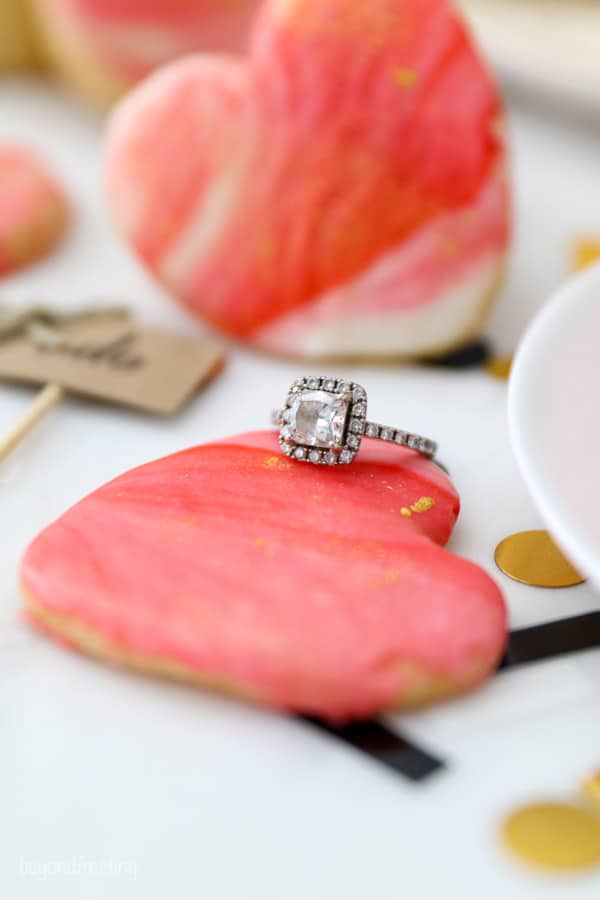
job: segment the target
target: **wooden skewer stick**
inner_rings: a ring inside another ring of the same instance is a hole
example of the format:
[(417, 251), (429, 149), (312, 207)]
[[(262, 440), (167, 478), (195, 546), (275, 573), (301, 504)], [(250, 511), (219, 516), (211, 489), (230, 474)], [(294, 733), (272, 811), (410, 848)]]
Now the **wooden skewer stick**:
[(8, 434), (0, 439), (0, 462), (6, 459), (11, 452), (16, 448), (30, 431), (45, 414), (62, 400), (65, 395), (65, 390), (59, 385), (50, 382), (38, 394), (24, 415)]

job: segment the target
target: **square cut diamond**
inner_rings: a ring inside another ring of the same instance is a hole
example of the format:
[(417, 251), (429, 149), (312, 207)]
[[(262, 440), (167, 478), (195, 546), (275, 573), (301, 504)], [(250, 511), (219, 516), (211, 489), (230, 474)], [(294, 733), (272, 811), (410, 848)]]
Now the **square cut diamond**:
[(289, 418), (289, 437), (298, 444), (330, 449), (329, 448), (342, 447), (350, 403), (337, 394), (321, 390), (308, 390), (299, 394), (292, 405)]

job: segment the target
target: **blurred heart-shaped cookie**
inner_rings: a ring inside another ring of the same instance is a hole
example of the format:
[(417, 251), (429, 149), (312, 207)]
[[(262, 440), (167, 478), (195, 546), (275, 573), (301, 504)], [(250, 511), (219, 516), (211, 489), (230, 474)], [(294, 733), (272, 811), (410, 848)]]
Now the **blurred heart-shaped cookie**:
[(0, 275), (6, 274), (26, 264), (36, 260), (50, 250), (62, 235), (68, 220), (68, 206), (64, 193), (35, 155), (23, 147), (15, 145), (0, 145)]
[(28, 549), (22, 564), (22, 584), (30, 617), (56, 637), (103, 659), (146, 672), (217, 687), (278, 708), (300, 711), (338, 720), (367, 716), (384, 709), (411, 706), (454, 694), (480, 683), (495, 667), (505, 644), (506, 618), (501, 592), (483, 570), (443, 549), (459, 510), (458, 496), (442, 470), (413, 451), (365, 441), (359, 459), (350, 467), (331, 468), (302, 465), (280, 455), (274, 432), (257, 432), (190, 449), (130, 471), (88, 496), (40, 534)]
[(35, 24), (40, 53), (67, 82), (86, 97), (103, 106), (108, 105), (140, 79), (161, 65), (192, 52), (209, 51), (238, 51), (245, 47), (251, 19), (261, 0), (109, 0), (29, 0), (32, 4), (31, 17)]
[(107, 184), (112, 207), (121, 230), (151, 270), (194, 311), (225, 332), (269, 351), (303, 357), (428, 355), (448, 351), (477, 335), (501, 279), (509, 236), (509, 206), (501, 105), (496, 88), (452, 5), (446, 0), (268, 0), (257, 17), (248, 59), (204, 54), (167, 66), (128, 96), (114, 113), (108, 139)]

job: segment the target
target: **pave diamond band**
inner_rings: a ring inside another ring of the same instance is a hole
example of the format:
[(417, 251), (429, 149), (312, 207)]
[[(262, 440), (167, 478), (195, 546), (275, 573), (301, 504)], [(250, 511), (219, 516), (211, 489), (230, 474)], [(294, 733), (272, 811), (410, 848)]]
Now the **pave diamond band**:
[(437, 448), (436, 441), (393, 427), (378, 424), (367, 420), (367, 394), (362, 386), (348, 379), (317, 376), (296, 378), (290, 389), (285, 407), (273, 413), (273, 421), (280, 428), (279, 441), (284, 454), (298, 461), (329, 465), (348, 464), (354, 460), (364, 437), (376, 439), (412, 449), (429, 458), (435, 455)]
[(437, 444), (433, 440), (403, 430), (377, 424), (367, 421), (365, 431), (365, 436), (374, 439), (378, 439), (416, 450), (422, 454), (430, 457), (434, 456), (437, 449)]

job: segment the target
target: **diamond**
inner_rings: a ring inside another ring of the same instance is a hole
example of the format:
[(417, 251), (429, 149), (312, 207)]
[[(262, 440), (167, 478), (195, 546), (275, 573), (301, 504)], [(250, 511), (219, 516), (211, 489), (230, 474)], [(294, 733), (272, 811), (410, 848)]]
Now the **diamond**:
[(281, 448), (284, 454), (289, 456), (290, 454), (291, 456), (294, 451), (294, 449), (292, 445), (284, 443), (281, 443)]
[(321, 454), (320, 452), (316, 450), (312, 450), (309, 454), (308, 458), (311, 463), (319, 463), (321, 460)]
[(340, 463), (345, 464), (351, 463), (353, 459), (353, 453), (349, 450), (343, 450), (340, 455), (339, 458)]
[(408, 447), (412, 449), (419, 449), (419, 440), (418, 436), (412, 434), (408, 436), (407, 443)]
[(379, 435), (379, 426), (373, 423), (369, 423), (366, 427), (366, 436), (370, 438), (377, 438)]
[(318, 377), (312, 377), (308, 379), (307, 384), (308, 389), (315, 390), (319, 388), (322, 380)]
[(351, 385), (345, 380), (341, 380), (338, 384), (337, 389), (338, 393), (345, 394), (350, 393), (351, 389)]
[(338, 455), (332, 450), (326, 454), (325, 459), (328, 465), (333, 465), (337, 464), (338, 460)]
[(294, 457), (299, 460), (303, 460), (305, 457), (306, 452), (304, 448), (299, 447), (295, 449), (294, 453)]
[(304, 391), (295, 398), (290, 417), (290, 436), (296, 443), (328, 449), (342, 445), (349, 405), (347, 401), (337, 395), (323, 391)]
[(347, 446), (355, 450), (359, 448), (360, 444), (360, 438), (356, 435), (350, 435), (347, 440)]
[(364, 430), (364, 424), (361, 420), (357, 419), (353, 419), (350, 424), (350, 431), (355, 434), (362, 434)]
[(323, 380), (323, 390), (328, 391), (334, 391), (336, 387), (336, 379), (332, 378), (327, 378)]
[(362, 400), (366, 398), (366, 393), (363, 387), (359, 385), (354, 387), (353, 394), (353, 399), (356, 401)]
[(400, 445), (405, 445), (407, 442), (408, 436), (405, 431), (396, 431), (395, 442)]
[(359, 417), (364, 417), (366, 414), (366, 406), (364, 402), (359, 402), (354, 404), (353, 411), (353, 415)]
[(381, 432), (381, 438), (386, 441), (391, 441), (394, 437), (394, 428), (384, 427)]

